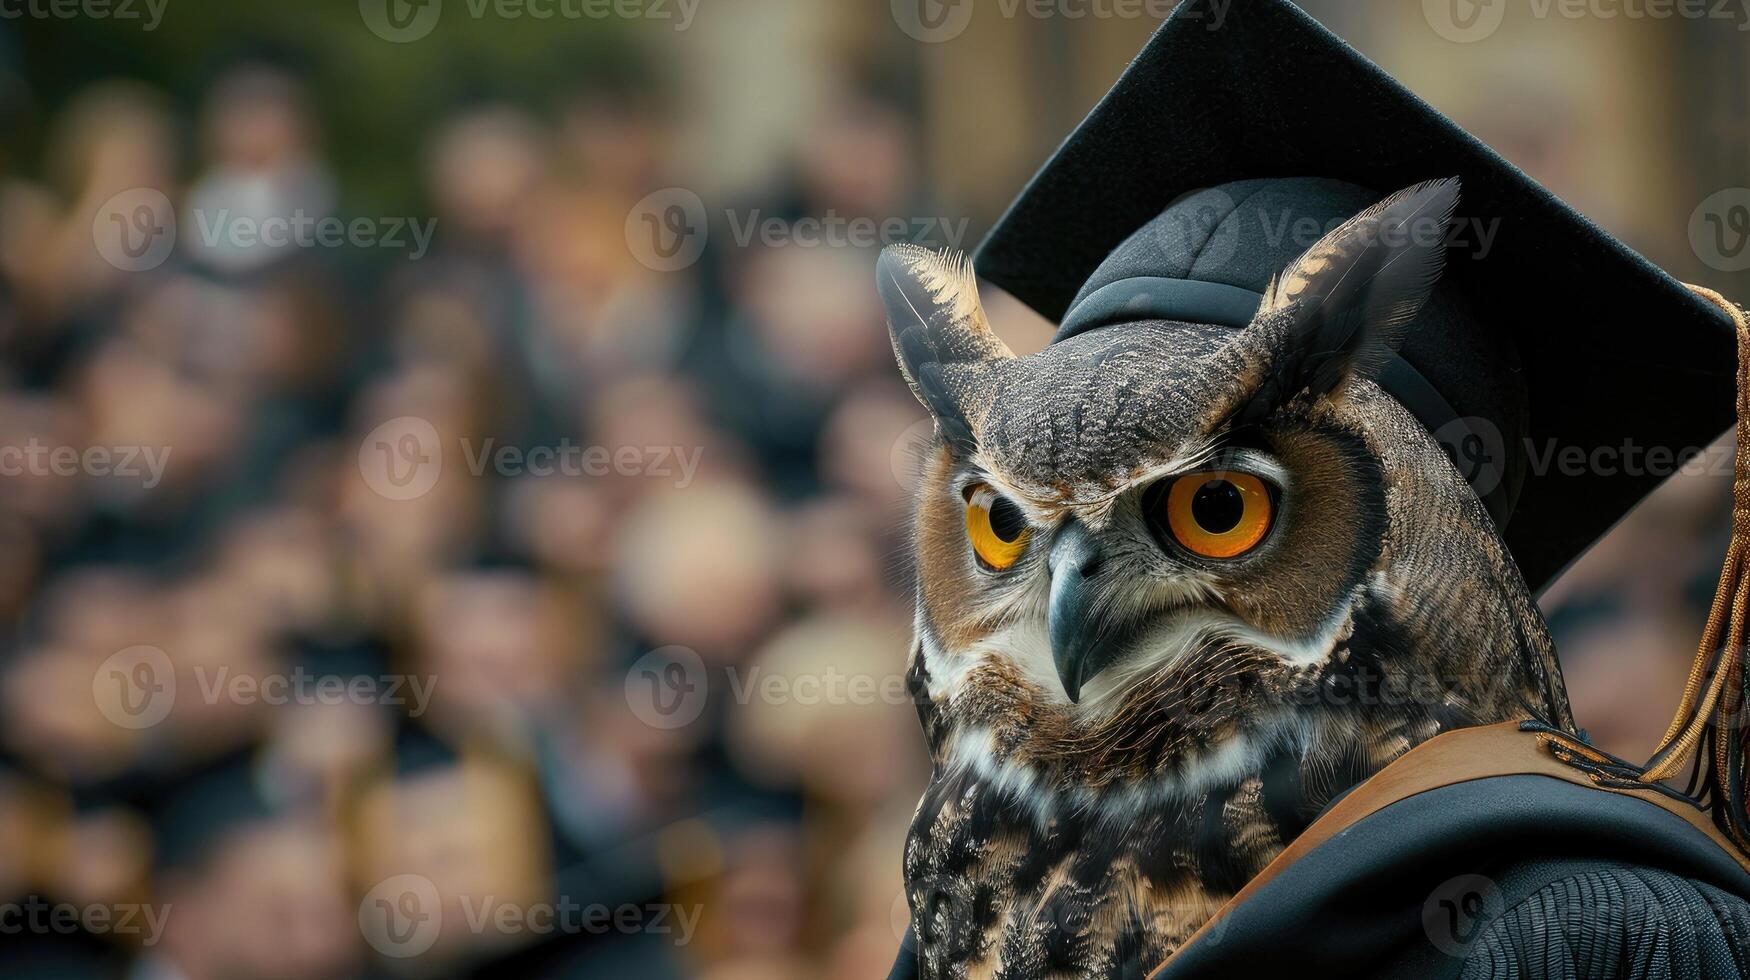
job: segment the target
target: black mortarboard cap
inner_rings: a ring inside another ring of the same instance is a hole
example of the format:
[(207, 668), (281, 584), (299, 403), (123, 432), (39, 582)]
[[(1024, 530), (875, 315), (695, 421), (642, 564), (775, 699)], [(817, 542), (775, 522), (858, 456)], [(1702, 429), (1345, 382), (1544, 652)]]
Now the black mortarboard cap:
[(1459, 177), (1462, 189), (1443, 278), (1381, 382), (1445, 444), (1496, 520), (1530, 588), (1540, 590), (1656, 486), (1673, 467), (1654, 463), (1709, 444), (1732, 423), (1736, 340), (1726, 315), (1584, 218), (1285, 0), (1184, 0), (1103, 100), (1046, 164), (984, 242), (974, 260), (978, 273), (1061, 325), (1059, 337), (1126, 320), (1167, 319), (1243, 327), (1270, 277), (1337, 223), (1394, 191), (1428, 180)]

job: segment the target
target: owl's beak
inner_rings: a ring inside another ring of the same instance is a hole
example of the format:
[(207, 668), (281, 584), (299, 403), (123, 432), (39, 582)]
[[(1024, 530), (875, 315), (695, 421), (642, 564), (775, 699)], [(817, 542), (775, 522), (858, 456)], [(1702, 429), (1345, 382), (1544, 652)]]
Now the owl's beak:
[(1103, 558), (1098, 542), (1084, 525), (1073, 519), (1061, 529), (1052, 545), (1048, 560), (1051, 577), (1048, 617), (1048, 628), (1055, 666), (1070, 702), (1079, 703), (1083, 685), (1112, 663), (1121, 654), (1120, 645), (1098, 619), (1095, 608), (1098, 585), (1094, 580), (1099, 573)]

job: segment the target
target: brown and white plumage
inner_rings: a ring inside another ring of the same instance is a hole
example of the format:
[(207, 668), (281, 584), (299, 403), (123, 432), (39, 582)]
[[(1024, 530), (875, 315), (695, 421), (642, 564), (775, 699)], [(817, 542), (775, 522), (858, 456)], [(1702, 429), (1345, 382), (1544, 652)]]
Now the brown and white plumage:
[[(909, 675), (935, 768), (906, 845), (904, 874), (924, 978), (1143, 977), (1287, 844), (1330, 799), (1442, 729), (1534, 714), (1571, 724), (1548, 635), (1485, 509), (1424, 428), (1371, 380), (1439, 274), (1439, 249), (1417, 250), (1385, 231), (1417, 214), (1444, 222), (1457, 196), (1456, 181), (1414, 187), (1357, 216), (1284, 271), (1247, 330), (1153, 320), (1098, 329), (1018, 359), (990, 331), (965, 261), (903, 246), (884, 253), (877, 271), (901, 368), (938, 425), (916, 503), (917, 628)], [(1164, 488), (1207, 474), (1247, 474), (1272, 488), (1268, 533), (1242, 554), (1217, 559), (1191, 552), (1163, 527)], [(997, 501), (1003, 568), (985, 559), (968, 535), (978, 502)]]

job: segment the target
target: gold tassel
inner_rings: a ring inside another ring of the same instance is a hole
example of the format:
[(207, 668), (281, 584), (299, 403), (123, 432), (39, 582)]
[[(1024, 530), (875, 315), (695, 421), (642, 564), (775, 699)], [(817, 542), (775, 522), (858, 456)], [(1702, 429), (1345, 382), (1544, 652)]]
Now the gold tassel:
[(1745, 685), (1746, 632), (1750, 624), (1750, 419), (1750, 315), (1713, 290), (1691, 285), (1689, 289), (1727, 313), (1735, 327), (1738, 350), (1732, 532), (1717, 589), (1676, 714), (1649, 761), (1639, 767), (1589, 746), (1574, 734), (1537, 721), (1524, 724), (1558, 760), (1586, 773), (1595, 784), (1613, 787), (1657, 787), (1687, 770), (1692, 773), (1688, 796), (1710, 812), (1716, 825), (1750, 855), (1750, 718), (1742, 716), (1749, 706)]
[[(1750, 315), (1713, 290), (1691, 285), (1690, 289), (1727, 313), (1734, 323), (1738, 342), (1736, 450), (1734, 468), (1732, 533), (1715, 596), (1676, 715), (1638, 779), (1649, 786), (1676, 777), (1694, 761), (1698, 783), (1709, 792), (1715, 820), (1739, 846), (1750, 850), (1750, 815), (1743, 812), (1745, 799), (1741, 713), (1745, 707), (1743, 680), (1747, 611), (1750, 606), (1750, 579), (1745, 569), (1750, 537)], [(1712, 759), (1699, 759), (1699, 747), (1711, 738)]]

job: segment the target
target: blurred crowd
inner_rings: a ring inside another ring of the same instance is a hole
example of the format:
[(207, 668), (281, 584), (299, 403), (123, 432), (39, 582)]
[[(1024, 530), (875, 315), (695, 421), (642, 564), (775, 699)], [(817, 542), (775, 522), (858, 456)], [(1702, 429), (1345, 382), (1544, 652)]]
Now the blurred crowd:
[[(460, 104), (430, 134), (419, 179), (437, 232), (427, 254), (369, 254), (363, 246), (289, 247), (203, 234), (192, 215), (344, 217), (320, 121), (295, 70), (243, 61), (189, 108), (132, 81), (95, 83), (54, 115), (40, 176), (13, 172), (0, 189), (0, 463), (0, 612), (8, 623), (0, 688), (0, 959), (6, 976), (216, 978), (411, 976), (869, 977), (883, 973), (904, 927), (898, 848), (927, 763), (899, 685), (909, 629), (899, 558), (908, 453), (922, 416), (893, 369), (864, 248), (741, 244), (717, 228), (699, 261), (674, 272), (650, 267), (628, 241), (639, 201), (669, 185), (670, 129), (662, 106), (629, 87), (581, 87), (543, 115), (492, 102)], [(793, 168), (747, 209), (782, 217), (904, 215), (913, 209), (915, 133), (892, 95), (872, 85), (845, 87), (795, 150)], [(173, 202), (181, 234), (162, 263), (136, 270), (103, 236), (151, 228), (150, 190)], [(138, 909), (135, 921), (24, 929), (32, 902), (76, 911)], [(81, 452), (73, 468), (50, 466), (54, 446)], [(411, 490), (398, 467), (431, 464)], [(615, 461), (582, 469), (568, 450)], [(537, 466), (544, 448), (573, 466)]]
[[(544, 977), (864, 978), (884, 975), (906, 923), (898, 870), (903, 831), (928, 770), (914, 712), (899, 687), (910, 632), (902, 518), (922, 416), (894, 370), (870, 275), (873, 247), (738, 240), (716, 213), (698, 261), (667, 270), (636, 238), (665, 227), (678, 150), (668, 108), (635, 86), (581, 85), (543, 112), (492, 101), (456, 105), (427, 136), (415, 215), (354, 215), (302, 78), (281, 64), (245, 60), (218, 76), (195, 105), (127, 80), (92, 84), (51, 115), (42, 165), (0, 171), (0, 681), (0, 972), (9, 977), (266, 978), (513, 976)], [(1581, 717), (1607, 747), (1632, 756), (1664, 727), (1718, 563), (1727, 480), (1683, 477), (1552, 593), (1551, 610)], [(757, 200), (721, 202), (743, 217), (855, 219), (926, 215), (915, 112), (889, 87), (845, 82)], [(193, 214), (436, 223), (429, 250), (274, 244), (201, 234)], [(160, 228), (180, 216), (179, 237), (164, 260), (136, 269), (105, 234)], [(1012, 304), (993, 298), (992, 316), (1021, 351), (1043, 340)], [(611, 465), (537, 467), (574, 449)]]

